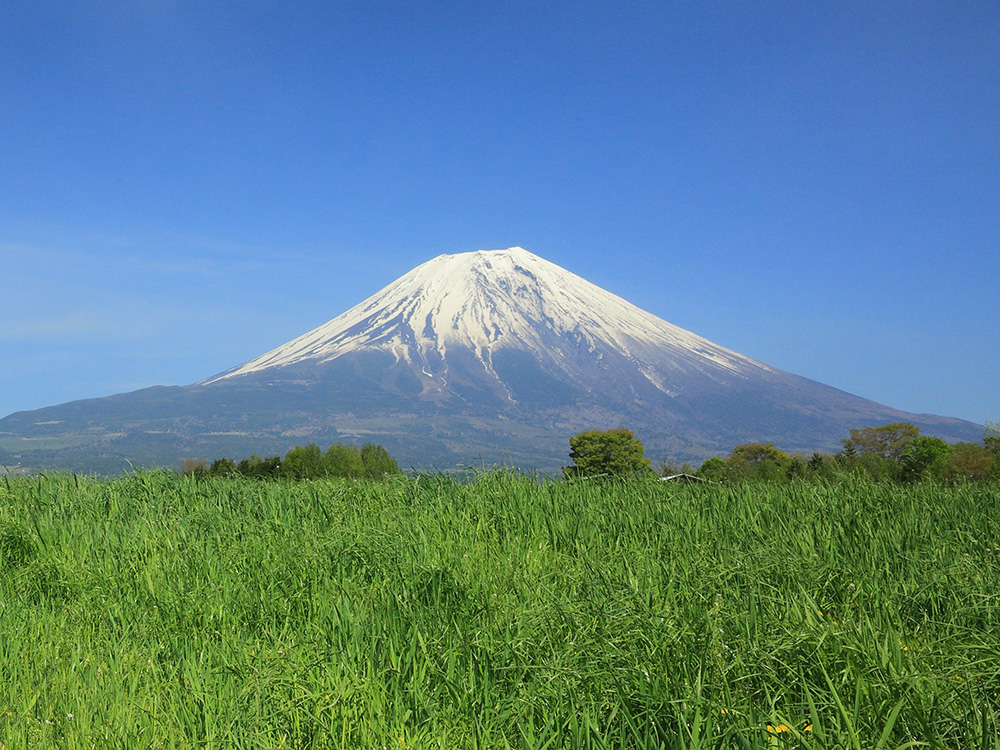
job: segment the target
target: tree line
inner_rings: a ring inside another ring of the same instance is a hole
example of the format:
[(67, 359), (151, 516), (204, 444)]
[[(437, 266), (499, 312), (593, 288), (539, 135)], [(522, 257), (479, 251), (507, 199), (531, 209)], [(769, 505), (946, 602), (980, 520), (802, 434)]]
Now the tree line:
[(217, 459), (208, 465), (205, 459), (189, 459), (182, 462), (181, 469), (182, 473), (205, 477), (226, 476), (260, 479), (288, 478), (301, 480), (334, 477), (354, 479), (381, 479), (387, 476), (401, 473), (397, 463), (383, 446), (372, 443), (365, 443), (359, 448), (355, 445), (336, 442), (324, 452), (315, 444), (295, 447), (288, 451), (283, 460), (278, 455), (262, 458), (256, 453), (238, 462), (225, 458)]
[[(950, 444), (938, 438), (922, 435), (917, 426), (905, 421), (874, 427), (851, 429), (849, 437), (842, 440), (842, 449), (836, 454), (814, 452), (809, 458), (780, 451), (771, 443), (745, 443), (734, 448), (728, 457), (709, 458), (696, 471), (685, 465), (678, 469), (666, 463), (659, 468), (662, 475), (682, 473), (715, 482), (755, 480), (778, 481), (815, 478), (830, 479), (846, 474), (861, 474), (882, 480), (904, 482), (931, 480), (946, 482), (1000, 480), (1000, 422), (987, 422), (982, 443), (962, 442)], [(628, 429), (583, 431), (570, 439), (572, 466), (563, 469), (563, 479), (588, 478), (599, 476), (650, 475), (656, 473), (643, 453), (642, 443)]]
[[(882, 480), (902, 482), (933, 480), (945, 482), (968, 481), (1000, 481), (1000, 422), (987, 422), (982, 443), (961, 442), (950, 444), (938, 438), (922, 435), (918, 427), (905, 421), (880, 426), (852, 429), (837, 454), (815, 452), (809, 457), (788, 454), (769, 443), (747, 443), (736, 446), (727, 457), (710, 457), (696, 471), (686, 464), (678, 468), (662, 462), (657, 473), (644, 453), (642, 442), (628, 428), (584, 431), (570, 438), (570, 455), (573, 465), (563, 468), (563, 479), (569, 480), (611, 476), (646, 476), (683, 474), (714, 482), (758, 480), (832, 479), (844, 474), (859, 474)], [(182, 473), (198, 476), (238, 476), (257, 479), (283, 478), (308, 479), (335, 477), (358, 479), (379, 479), (403, 472), (383, 446), (368, 442), (359, 447), (338, 442), (323, 451), (315, 444), (294, 447), (284, 456), (261, 457), (256, 453), (237, 462), (222, 457), (207, 465), (206, 459), (186, 459), (181, 466)]]
[(801, 478), (819, 478), (830, 479), (842, 474), (860, 474), (881, 480), (905, 483), (927, 480), (946, 482), (1000, 480), (1000, 423), (988, 423), (982, 443), (962, 442), (950, 444), (938, 438), (922, 435), (918, 427), (905, 421), (874, 427), (851, 429), (849, 437), (841, 440), (842, 448), (837, 454), (814, 453), (808, 458), (788, 454), (775, 448), (773, 444), (754, 443), (737, 446), (727, 458), (712, 458), (703, 463), (697, 472), (698, 476), (717, 481), (755, 479), (777, 481)]

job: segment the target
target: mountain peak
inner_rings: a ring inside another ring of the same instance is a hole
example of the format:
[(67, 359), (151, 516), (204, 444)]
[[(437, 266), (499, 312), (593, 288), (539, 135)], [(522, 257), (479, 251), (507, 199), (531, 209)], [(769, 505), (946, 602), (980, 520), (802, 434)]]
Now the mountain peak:
[(486, 378), (502, 380), (493, 365), (493, 355), (500, 349), (520, 350), (543, 362), (547, 371), (579, 370), (569, 353), (592, 358), (621, 357), (633, 362), (659, 391), (674, 394), (668, 371), (682, 369), (723, 370), (731, 373), (769, 368), (671, 324), (521, 247), (502, 249), (440, 255), (424, 263), (344, 313), (288, 343), (202, 383), (207, 384), (309, 363), (317, 366), (357, 350), (390, 352), (397, 362), (407, 362), (425, 378), (446, 378), (449, 350), (463, 349), (479, 361)]

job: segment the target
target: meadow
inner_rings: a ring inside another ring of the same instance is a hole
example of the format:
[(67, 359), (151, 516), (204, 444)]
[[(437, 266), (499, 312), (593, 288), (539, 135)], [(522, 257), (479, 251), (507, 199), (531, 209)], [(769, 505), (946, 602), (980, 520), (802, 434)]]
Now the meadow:
[(642, 481), (541, 482), (509, 473), (486, 473), (465, 484), (440, 476), (400, 477), (386, 481), (202, 479), (151, 470), (109, 480), (62, 475), (0, 479), (0, 748), (762, 748), (1000, 748), (1000, 493), (995, 485), (883, 484), (850, 476), (831, 482), (714, 486)]

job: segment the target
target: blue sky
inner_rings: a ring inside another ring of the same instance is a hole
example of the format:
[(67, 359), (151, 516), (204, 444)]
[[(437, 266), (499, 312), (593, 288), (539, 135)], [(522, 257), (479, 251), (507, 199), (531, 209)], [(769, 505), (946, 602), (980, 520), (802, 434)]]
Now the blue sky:
[(1000, 419), (1000, 8), (998, 2), (754, 3), (579, 2), (301, 2), (150, 0), (8, 0), (0, 9), (0, 414), (160, 384), (187, 384), (236, 365), (325, 322), (438, 253), (520, 245), (678, 325), (769, 364), (899, 408), (982, 421)]

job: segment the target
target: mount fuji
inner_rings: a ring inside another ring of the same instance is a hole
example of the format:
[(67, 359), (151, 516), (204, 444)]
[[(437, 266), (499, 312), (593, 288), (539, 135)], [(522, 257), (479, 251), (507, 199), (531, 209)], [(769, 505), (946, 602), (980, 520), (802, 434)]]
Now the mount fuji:
[(183, 457), (240, 458), (253, 452), (282, 454), (296, 444), (371, 441), (384, 445), (403, 467), (451, 469), (458, 466), (501, 463), (552, 471), (567, 462), (568, 438), (580, 430), (626, 426), (643, 440), (648, 457), (695, 461), (725, 453), (744, 441), (772, 442), (785, 451), (837, 450), (851, 428), (901, 421), (914, 422), (925, 433), (951, 440), (979, 440), (983, 428), (963, 420), (900, 411), (763, 364), (673, 325), (521, 248), (437, 256), (320, 327), (241, 365), (188, 386), (159, 387), (13, 414), (0, 421), (0, 463), (113, 472), (131, 465), (175, 465)]

